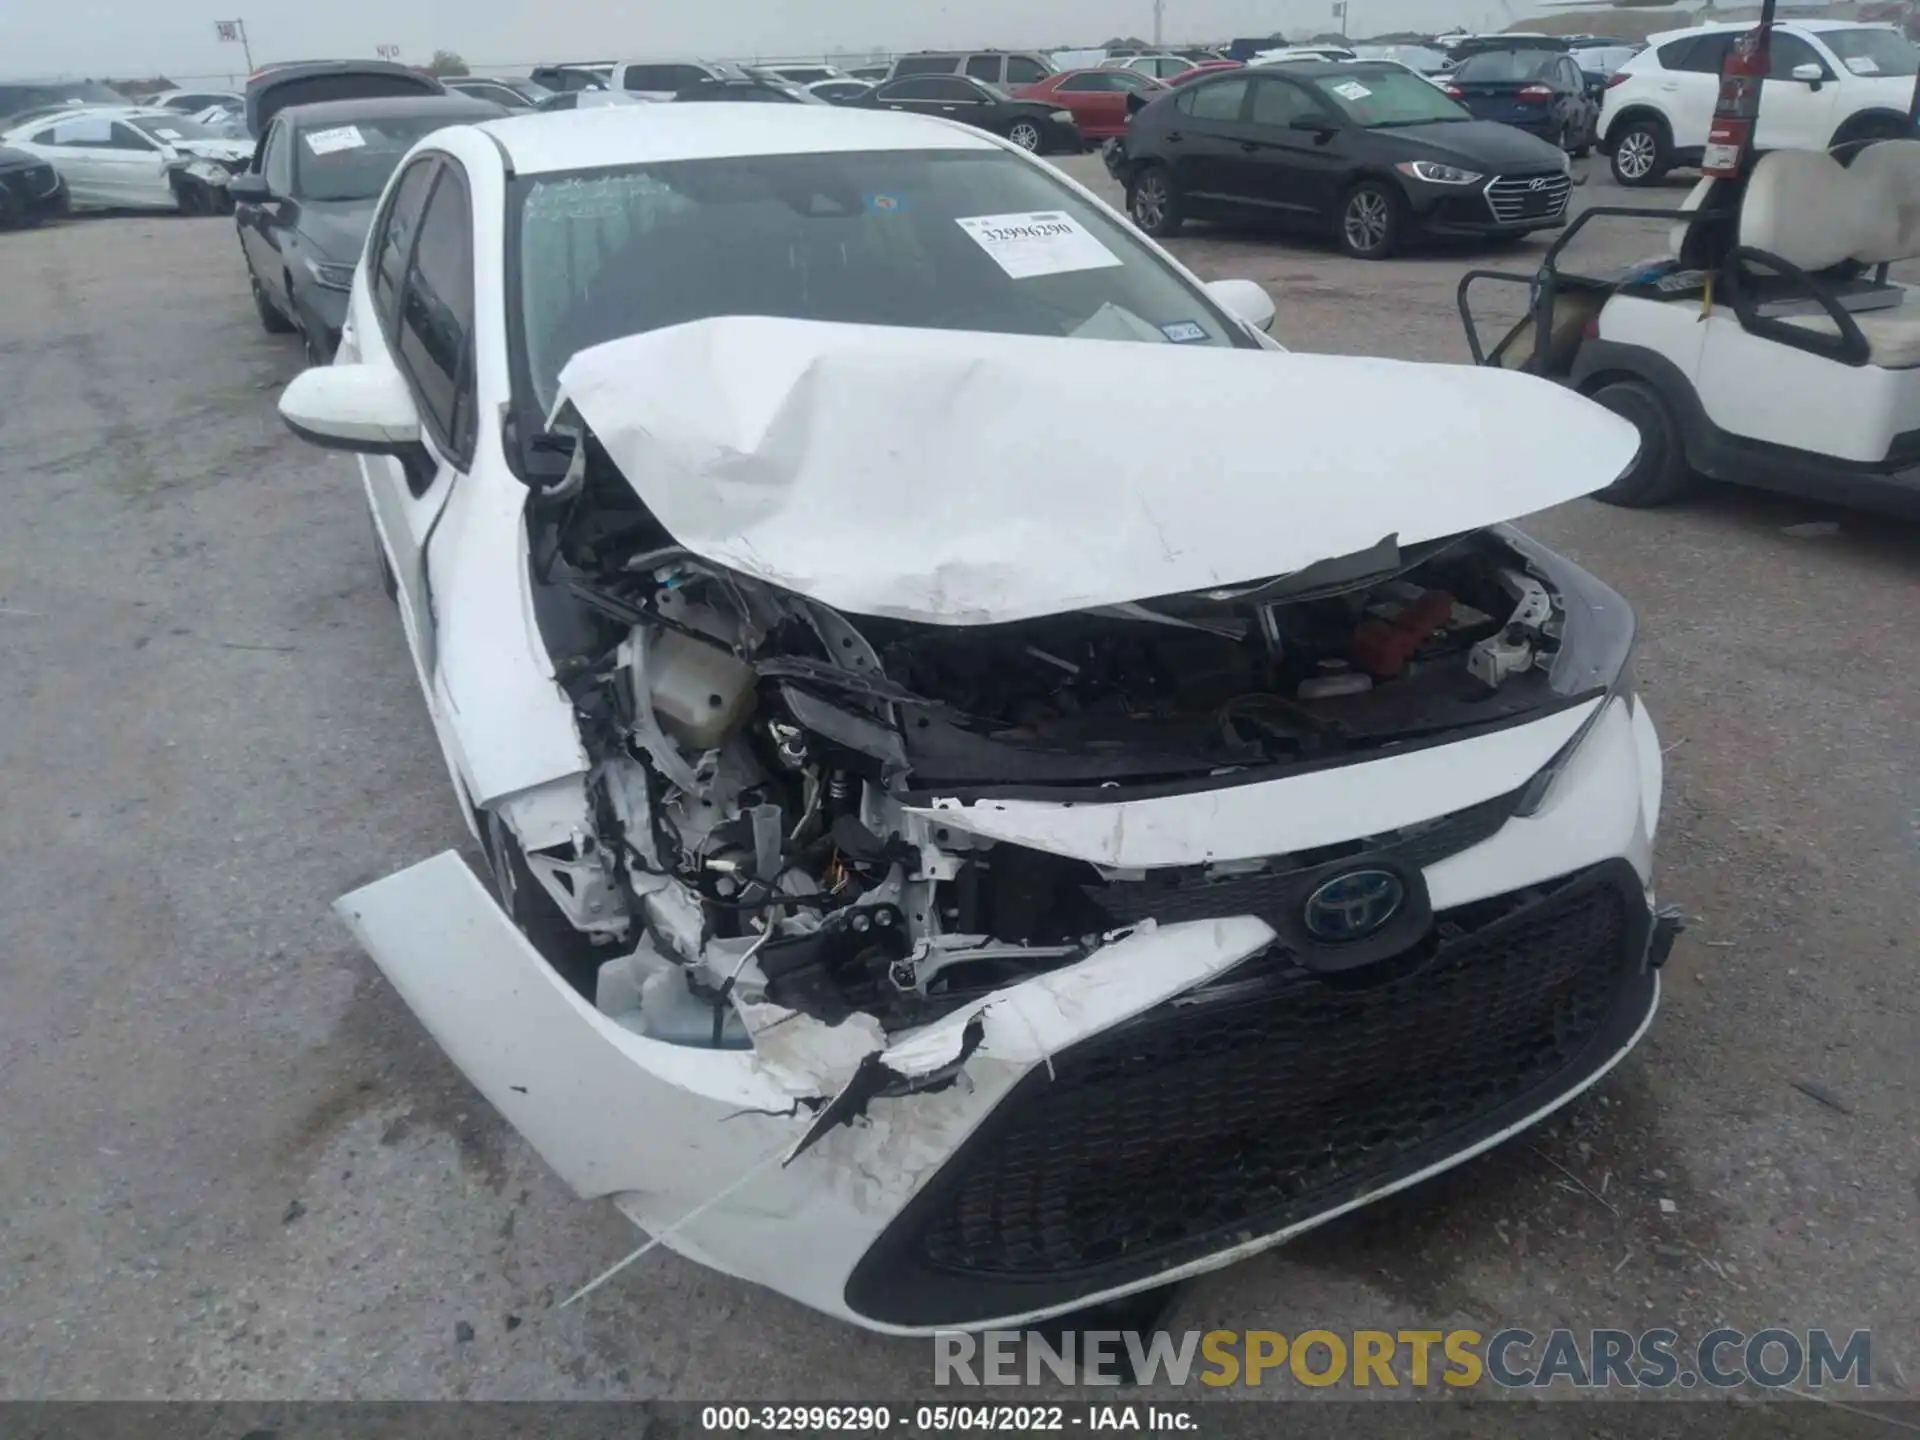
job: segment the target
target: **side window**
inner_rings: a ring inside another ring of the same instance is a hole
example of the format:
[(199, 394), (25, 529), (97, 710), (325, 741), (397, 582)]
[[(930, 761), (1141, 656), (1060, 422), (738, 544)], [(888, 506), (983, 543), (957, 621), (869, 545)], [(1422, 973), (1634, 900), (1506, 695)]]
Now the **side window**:
[(681, 88), (674, 75), (675, 67), (660, 65), (628, 65), (623, 73), (623, 85), (627, 91), (666, 91)]
[(921, 101), (935, 99), (939, 93), (939, 80), (928, 77), (921, 77), (900, 81), (883, 87), (878, 93), (878, 98), (884, 101)]
[(1056, 88), (1062, 92), (1108, 92), (1118, 88), (1107, 75), (1090, 72), (1065, 78)]
[(968, 76), (990, 82), (998, 82), (1000, 75), (1001, 57), (992, 55), (974, 55), (967, 58), (964, 73)]
[[(1678, 66), (1668, 66), (1690, 72), (1718, 75), (1737, 36), (1735, 32), (1719, 32), (1694, 37)], [(1663, 48), (1662, 55), (1664, 64), (1666, 52)]]
[(1768, 79), (1792, 79), (1792, 71), (1797, 65), (1814, 64), (1819, 66), (1824, 77), (1833, 79), (1831, 70), (1821, 61), (1817, 52), (1804, 40), (1791, 34), (1775, 30), (1770, 38)]
[(111, 133), (106, 147), (116, 150), (140, 152), (152, 152), (157, 148), (153, 141), (141, 134), (132, 127), (116, 121), (111, 128)]
[(1286, 128), (1294, 119), (1314, 113), (1318, 108), (1309, 94), (1302, 88), (1280, 80), (1262, 79), (1253, 84), (1252, 124), (1273, 128)]
[(414, 384), (424, 420), (434, 437), (451, 456), (463, 459), (470, 451), (475, 425), (475, 400), (472, 370), (472, 328), (474, 304), (471, 212), (466, 189), (456, 164), (443, 164), (418, 228), (418, 237), (401, 300), (396, 331), (398, 363)]
[(290, 196), (294, 187), (294, 174), (291, 125), (276, 119), (266, 140), (262, 170), (269, 187), (276, 196)]
[(376, 307), (391, 337), (391, 325), (400, 284), (411, 256), (421, 211), (437, 160), (427, 156), (410, 165), (394, 189), (378, 237), (370, 270), (370, 283)]
[(904, 58), (896, 62), (894, 70), (895, 76), (953, 73), (957, 67), (954, 56), (929, 55)]
[(1006, 82), (1011, 85), (1038, 84), (1046, 78), (1047, 73), (1041, 65), (1033, 59), (1022, 56), (1011, 56), (1006, 58)]
[(935, 98), (941, 102), (952, 104), (978, 104), (988, 99), (974, 85), (959, 77), (937, 77), (926, 82)]
[(1696, 42), (1700, 37), (1686, 37), (1671, 42), (1658, 48), (1654, 53), (1661, 68), (1669, 70), (1683, 70), (1688, 68), (1686, 62)]
[(1239, 120), (1250, 81), (1237, 78), (1204, 85), (1193, 91), (1190, 97), (1183, 97), (1182, 106), (1197, 119), (1218, 122), (1233, 122)]
[(1122, 70), (1107, 72), (1108, 88), (1125, 91), (1143, 91), (1152, 88), (1147, 79), (1134, 72)]

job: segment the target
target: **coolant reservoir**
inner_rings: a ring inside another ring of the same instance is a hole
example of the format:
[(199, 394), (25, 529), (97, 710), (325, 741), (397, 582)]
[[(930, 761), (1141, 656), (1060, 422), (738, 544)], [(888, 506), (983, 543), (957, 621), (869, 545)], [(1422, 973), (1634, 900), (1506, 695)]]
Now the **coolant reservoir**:
[(715, 750), (752, 709), (755, 697), (753, 668), (732, 654), (672, 630), (656, 631), (648, 644), (642, 682), (646, 686), (656, 718), (667, 735), (693, 751)]

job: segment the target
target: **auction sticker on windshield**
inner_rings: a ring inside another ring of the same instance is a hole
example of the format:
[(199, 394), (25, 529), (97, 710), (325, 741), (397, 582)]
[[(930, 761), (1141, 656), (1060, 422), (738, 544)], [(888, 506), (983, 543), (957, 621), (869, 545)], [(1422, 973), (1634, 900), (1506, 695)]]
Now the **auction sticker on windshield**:
[(364, 148), (366, 141), (356, 126), (348, 125), (306, 133), (304, 139), (308, 148), (314, 155), (323, 155), (351, 149)]
[(1345, 82), (1333, 87), (1333, 93), (1351, 101), (1356, 101), (1370, 97), (1372, 92), (1365, 86), (1356, 82)]
[(975, 217), (958, 217), (956, 223), (1011, 277), (1017, 279), (1122, 265), (1122, 261), (1068, 214), (1061, 212), (1033, 212)]

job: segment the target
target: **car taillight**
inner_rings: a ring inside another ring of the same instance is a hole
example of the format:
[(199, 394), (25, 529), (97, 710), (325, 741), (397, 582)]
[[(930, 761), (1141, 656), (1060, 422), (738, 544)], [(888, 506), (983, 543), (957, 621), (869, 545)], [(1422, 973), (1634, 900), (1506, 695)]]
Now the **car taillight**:
[(1446, 94), (1455, 98), (1462, 98), (1463, 92), (1456, 86), (1449, 84), (1441, 87)]
[(1618, 71), (1607, 77), (1605, 84), (1605, 89), (1611, 89), (1626, 82), (1629, 77), (1628, 73), (1624, 71)]
[(1538, 101), (1551, 99), (1554, 93), (1550, 87), (1535, 84), (1523, 87), (1518, 92), (1518, 99), (1525, 101)]

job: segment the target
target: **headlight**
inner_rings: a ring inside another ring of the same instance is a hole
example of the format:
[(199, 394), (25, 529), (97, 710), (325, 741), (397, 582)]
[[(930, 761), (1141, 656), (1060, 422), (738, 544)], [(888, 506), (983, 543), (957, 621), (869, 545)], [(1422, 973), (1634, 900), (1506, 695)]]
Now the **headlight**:
[(1396, 164), (1395, 168), (1402, 173), (1417, 179), (1433, 183), (1456, 185), (1470, 184), (1485, 178), (1480, 173), (1441, 163), (1423, 160)]
[(1624, 598), (1583, 569), (1508, 526), (1498, 526), (1493, 533), (1520, 555), (1556, 595), (1562, 614), (1561, 642), (1548, 675), (1552, 690), (1570, 698), (1602, 691), (1601, 703), (1555, 756), (1527, 784), (1514, 813), (1521, 816), (1534, 815), (1545, 803), (1558, 777), (1616, 699), (1639, 703), (1631, 660), (1636, 638), (1636, 620)]
[(1624, 699), (1630, 704), (1637, 704), (1637, 686), (1630, 656), (1598, 706), (1564, 746), (1527, 784), (1513, 813), (1521, 818), (1534, 815), (1543, 807), (1560, 775), (1616, 700)]
[(316, 284), (323, 288), (340, 291), (351, 291), (356, 266), (349, 264), (338, 264), (318, 262), (308, 257), (302, 257), (302, 262)]
[(1071, 111), (1061, 109), (1052, 111), (1050, 117), (1056, 123), (1074, 124), (1074, 117)]

